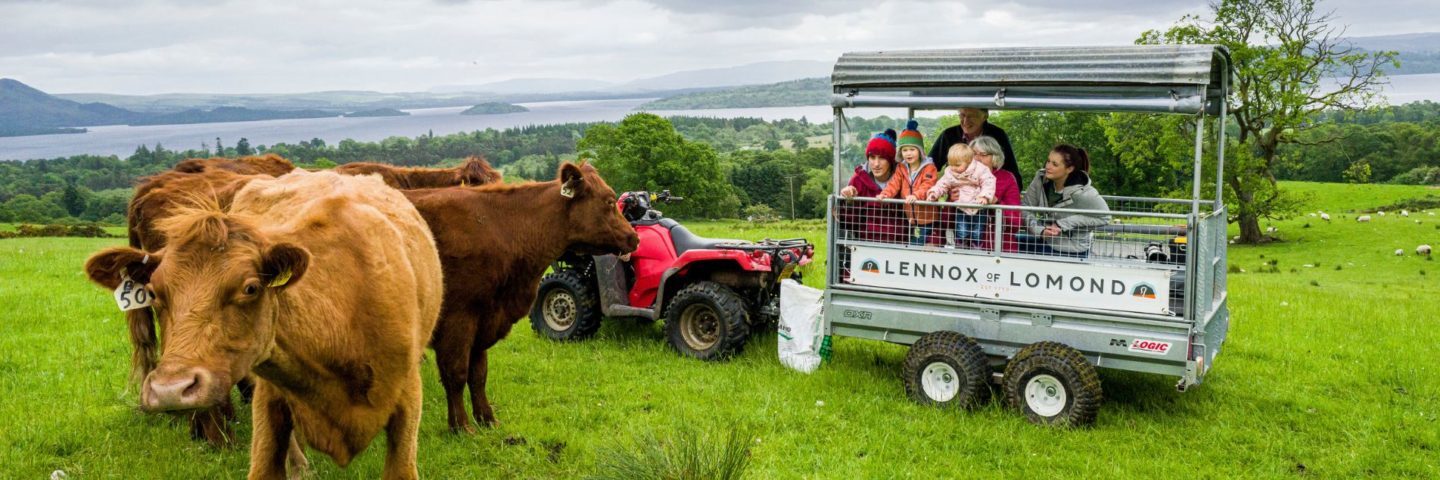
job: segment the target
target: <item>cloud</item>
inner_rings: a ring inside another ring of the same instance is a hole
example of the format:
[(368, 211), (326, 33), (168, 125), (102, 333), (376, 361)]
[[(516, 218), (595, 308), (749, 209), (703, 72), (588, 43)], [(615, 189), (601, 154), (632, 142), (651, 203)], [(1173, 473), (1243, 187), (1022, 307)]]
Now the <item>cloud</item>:
[[(1205, 11), (1204, 1), (1098, 0), (1079, 7), (1060, 0), (932, 1), (890, 0), (809, 2), (673, 0), (269, 0), (141, 0), (136, 2), (0, 0), (0, 75), (18, 78), (46, 91), (134, 93), (195, 92), (287, 92), (346, 89), (414, 91), (447, 84), (475, 84), (515, 78), (586, 78), (619, 82), (680, 71), (779, 60), (831, 61), (845, 51), (1055, 44), (1126, 44), (1146, 29), (1167, 27), (1185, 13)], [(1413, 24), (1438, 16), (1434, 5), (1407, 0), (1382, 0), (1339, 12), (1353, 32), (1384, 31), (1389, 24)], [(1386, 2), (1402, 4), (1418, 13), (1387, 21), (1395, 11)]]

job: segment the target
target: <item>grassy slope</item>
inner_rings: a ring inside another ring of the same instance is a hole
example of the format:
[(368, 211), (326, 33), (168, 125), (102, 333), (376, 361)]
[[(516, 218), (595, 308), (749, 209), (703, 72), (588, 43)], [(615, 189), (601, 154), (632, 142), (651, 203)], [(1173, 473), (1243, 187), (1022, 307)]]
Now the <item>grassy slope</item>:
[[(596, 451), (644, 432), (669, 432), (687, 424), (718, 433), (738, 425), (756, 433), (751, 478), (1047, 476), (1114, 477), (1144, 474), (1168, 477), (1274, 476), (1302, 472), (1335, 478), (1362, 475), (1429, 477), (1440, 475), (1440, 378), (1433, 346), (1440, 341), (1439, 263), (1391, 253), (1423, 242), (1440, 246), (1440, 216), (1387, 216), (1366, 225), (1340, 219), (1329, 225), (1307, 216), (1277, 223), (1285, 243), (1231, 249), (1231, 262), (1250, 272), (1230, 276), (1234, 322), (1228, 342), (1206, 384), (1184, 394), (1174, 392), (1172, 378), (1103, 372), (1107, 402), (1096, 427), (1076, 432), (1036, 428), (995, 403), (973, 414), (931, 410), (906, 401), (897, 376), (905, 349), (877, 342), (839, 339), (833, 361), (811, 376), (786, 371), (774, 361), (774, 334), (762, 335), (740, 358), (722, 365), (680, 359), (668, 351), (657, 325), (609, 321), (596, 340), (575, 345), (539, 340), (524, 323), (492, 350), (489, 392), (503, 425), (468, 438), (445, 433), (443, 395), (432, 363), (425, 366), (425, 411), (420, 440), (422, 475), (434, 478), (543, 478), (583, 476), (595, 471)], [(122, 318), (104, 292), (85, 283), (79, 267), (88, 253), (122, 239), (0, 239), (0, 307), (6, 312), (0, 345), (0, 469), (17, 478), (38, 478), (59, 467), (75, 478), (236, 478), (245, 472), (248, 448), (217, 452), (187, 439), (184, 427), (162, 417), (137, 414), (135, 394), (124, 390), (128, 351)], [(1290, 184), (1295, 190), (1317, 192), (1313, 203), (1334, 213), (1439, 191), (1420, 188)], [(690, 224), (702, 235), (754, 238), (802, 235), (820, 241), (824, 224), (805, 223), (750, 229), (727, 223)], [(382, 447), (376, 444), (345, 471), (311, 452), (318, 478), (375, 478), (380, 473)], [(1268, 260), (1277, 260), (1281, 273), (1255, 273)], [(236, 430), (248, 442), (248, 412)], [(807, 284), (821, 281), (819, 269), (811, 269)]]

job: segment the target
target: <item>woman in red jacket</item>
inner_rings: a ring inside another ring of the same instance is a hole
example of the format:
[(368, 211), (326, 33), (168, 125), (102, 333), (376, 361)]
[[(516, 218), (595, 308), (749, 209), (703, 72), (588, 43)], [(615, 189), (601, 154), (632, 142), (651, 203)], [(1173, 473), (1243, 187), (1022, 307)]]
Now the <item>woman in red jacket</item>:
[[(897, 205), (866, 201), (850, 201), (842, 200), (837, 207), (837, 213), (842, 229), (849, 238), (866, 241), (897, 242), (905, 238), (906, 227), (903, 215)], [(859, 198), (873, 198), (882, 192), (895, 173), (895, 131), (888, 129), (875, 135), (869, 142), (866, 149), (867, 163), (857, 166), (847, 185), (838, 192), (844, 199)]]
[[(1021, 206), (1021, 195), (1017, 180), (1013, 174), (1004, 167), (1007, 161), (1014, 161), (1005, 157), (1004, 150), (998, 141), (988, 136), (982, 136), (971, 141), (970, 145), (974, 153), (975, 159), (990, 167), (996, 179), (995, 188), (995, 205)], [(1004, 221), (1002, 232), (1002, 251), (1012, 253), (1019, 251), (1014, 236), (1022, 225), (1022, 216), (1019, 210), (1004, 210), (1002, 217)], [(985, 232), (982, 237), (982, 249), (993, 249), (993, 215), (986, 223)], [(991, 210), (992, 214), (997, 210)]]

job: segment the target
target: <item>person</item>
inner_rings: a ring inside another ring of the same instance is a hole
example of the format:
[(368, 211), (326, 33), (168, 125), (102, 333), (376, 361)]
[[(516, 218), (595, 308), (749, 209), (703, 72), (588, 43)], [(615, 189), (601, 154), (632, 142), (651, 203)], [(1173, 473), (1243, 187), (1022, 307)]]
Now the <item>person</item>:
[[(936, 201), (942, 196), (947, 196), (950, 202), (966, 204), (987, 204), (995, 202), (995, 177), (990, 167), (974, 160), (974, 150), (968, 144), (956, 144), (947, 152), (948, 166), (944, 175), (928, 192), (927, 200)], [(979, 209), (961, 207), (956, 215), (954, 234), (956, 245), (962, 248), (977, 248), (981, 245), (984, 216)]]
[[(1050, 151), (1046, 164), (1036, 175), (1023, 194), (1022, 203), (1026, 206), (1062, 209), (1108, 211), (1108, 205), (1091, 183), (1088, 171), (1090, 166), (1088, 154), (1084, 149), (1067, 144), (1059, 144)], [(1058, 212), (1027, 212), (1025, 216), (1029, 235), (1016, 235), (1020, 252), (1086, 258), (1090, 249), (1093, 230), (1110, 222), (1110, 215), (1070, 214)]]
[(959, 112), (960, 124), (943, 130), (935, 141), (929, 154), (937, 163), (937, 168), (945, 169), (947, 160), (941, 155), (948, 152), (951, 146), (961, 143), (968, 143), (982, 136), (988, 136), (994, 138), (1000, 145), (1005, 158), (1011, 160), (1003, 165), (1016, 179), (1020, 178), (1019, 166), (1014, 163), (1016, 158), (1007, 134), (1004, 130), (988, 121), (988, 109), (978, 108), (961, 108)]
[[(995, 192), (993, 204), (1005, 206), (1021, 206), (1021, 195), (1017, 178), (1003, 167), (1008, 160), (999, 142), (989, 136), (981, 136), (971, 141), (970, 146), (974, 153), (975, 161), (984, 165), (990, 169), (995, 178)], [(1001, 233), (1001, 248), (1003, 252), (1014, 253), (1018, 251), (1014, 236), (1022, 224), (1022, 216), (1019, 210), (989, 210), (990, 216), (1000, 211), (1004, 226)], [(980, 248), (988, 250), (993, 248), (994, 233), (992, 229), (993, 223), (987, 220)]]
[[(866, 148), (866, 163), (856, 167), (846, 186), (838, 192), (841, 197), (848, 199), (857, 198), (873, 198), (883, 191), (895, 172), (896, 134), (892, 128), (876, 134), (868, 142)], [(842, 228), (851, 238), (869, 241), (898, 241), (905, 229), (899, 209), (894, 205), (875, 202), (841, 202), (836, 211)]]
[(932, 226), (937, 217), (935, 206), (915, 205), (916, 201), (921, 200), (937, 181), (937, 170), (932, 160), (925, 155), (923, 148), (923, 137), (918, 130), (918, 121), (910, 119), (898, 140), (901, 161), (884, 190), (875, 197), (878, 199), (901, 198), (905, 200), (904, 211), (909, 227), (909, 242), (913, 245), (923, 245), (931, 235)]

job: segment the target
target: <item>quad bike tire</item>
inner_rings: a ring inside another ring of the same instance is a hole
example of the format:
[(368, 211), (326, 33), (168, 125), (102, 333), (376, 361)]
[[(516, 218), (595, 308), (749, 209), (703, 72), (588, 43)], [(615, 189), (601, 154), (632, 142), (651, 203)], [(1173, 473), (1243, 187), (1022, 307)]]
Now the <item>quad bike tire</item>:
[(920, 404), (949, 409), (973, 410), (986, 404), (992, 394), (989, 386), (990, 368), (986, 356), (978, 343), (973, 339), (955, 331), (936, 331), (923, 336), (910, 347), (903, 365), (903, 382), (907, 395), (914, 401)]
[(1023, 348), (1005, 368), (1003, 385), (1008, 405), (1025, 415), (1030, 422), (1046, 426), (1083, 427), (1094, 423), (1103, 398), (1098, 372), (1078, 350), (1060, 343), (1047, 341), (1031, 344)]
[(535, 301), (529, 316), (532, 329), (543, 337), (559, 341), (577, 341), (590, 338), (597, 332), (601, 324), (602, 316), (595, 287), (577, 272), (572, 270), (561, 270), (548, 275), (541, 280)]
[(666, 308), (666, 336), (671, 346), (681, 354), (707, 361), (725, 360), (741, 352), (750, 332), (745, 301), (731, 289), (719, 283), (708, 281), (701, 281), (681, 289)]

